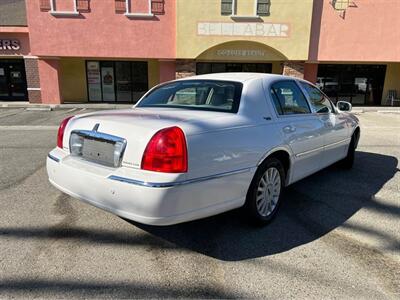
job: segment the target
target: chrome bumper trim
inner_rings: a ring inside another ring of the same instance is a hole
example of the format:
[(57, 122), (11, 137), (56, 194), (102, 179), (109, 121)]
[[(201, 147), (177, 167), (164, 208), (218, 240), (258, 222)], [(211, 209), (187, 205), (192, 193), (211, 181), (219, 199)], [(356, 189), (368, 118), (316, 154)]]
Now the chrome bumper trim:
[(113, 175), (109, 176), (108, 179), (117, 181), (130, 184), (154, 188), (165, 188), (184, 185), (206, 181), (223, 177), (239, 174), (251, 171), (251, 168), (246, 168), (233, 171), (212, 175), (198, 178), (181, 181), (173, 182), (161, 182), (163, 183), (146, 182)]
[(50, 154), (48, 154), (48, 158), (49, 158), (58, 163), (59, 161), (60, 163), (60, 159)]

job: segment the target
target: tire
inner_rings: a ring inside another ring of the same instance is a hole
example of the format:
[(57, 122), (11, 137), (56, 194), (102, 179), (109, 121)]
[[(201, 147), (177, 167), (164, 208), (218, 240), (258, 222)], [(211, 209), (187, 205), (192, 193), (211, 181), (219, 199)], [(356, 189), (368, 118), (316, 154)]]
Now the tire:
[(340, 161), (340, 165), (345, 169), (350, 169), (353, 167), (354, 163), (356, 146), (355, 135), (353, 135), (350, 142), (348, 150), (347, 155), (344, 159)]
[(250, 185), (246, 198), (246, 203), (244, 207), (249, 218), (252, 223), (258, 225), (265, 225), (272, 221), (276, 215), (280, 205), (286, 176), (283, 165), (277, 158), (267, 158), (259, 167)]

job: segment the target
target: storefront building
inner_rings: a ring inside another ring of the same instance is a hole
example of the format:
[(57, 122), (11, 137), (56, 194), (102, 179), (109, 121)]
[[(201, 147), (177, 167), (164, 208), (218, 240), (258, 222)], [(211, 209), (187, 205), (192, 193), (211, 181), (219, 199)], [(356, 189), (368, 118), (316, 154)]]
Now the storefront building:
[(80, 102), (84, 101), (95, 102), (131, 103), (137, 101), (148, 89), (162, 81), (175, 79), (175, 71), (173, 61), (175, 57), (175, 31), (176, 11), (174, 1), (152, 0), (104, 0), (100, 1), (78, 0), (35, 0), (26, 2), (31, 52), (38, 65), (38, 76), (40, 80), (40, 91), (35, 95), (30, 95), (30, 102), (53, 103)]
[(26, 100), (28, 95), (25, 62), (24, 58), (29, 57), (30, 49), (29, 38), (25, 12), (25, 4), (23, 0), (3, 1), (0, 4), (0, 66), (0, 101), (4, 100), (11, 101)]
[(377, 1), (373, 0), (340, 0), (335, 1), (327, 0), (315, 0), (314, 6), (309, 59), (309, 63), (314, 65), (315, 71), (312, 80), (334, 100), (344, 100), (349, 101), (356, 105), (391, 105), (391, 94), (396, 99), (400, 98), (400, 1), (394, 0)]
[(307, 79), (308, 69), (306, 62), (308, 58), (311, 27), (313, 0), (292, 1), (289, 5), (288, 0), (224, 0), (208, 1), (186, 0), (177, 2), (177, 77), (214, 72), (256, 72), (295, 75)]
[(2, 0), (0, 6), (0, 101), (28, 101), (34, 103), (57, 103), (87, 102), (134, 103), (150, 88), (161, 82), (193, 75), (220, 72), (254, 72), (282, 74), (306, 79), (315, 83), (334, 100), (346, 100), (356, 105), (393, 105), (392, 99), (400, 99), (400, 29), (400, 1), (394, 0), (381, 1), (371, 0), (304, 0), (298, 1), (276, 0), (30, 0)]

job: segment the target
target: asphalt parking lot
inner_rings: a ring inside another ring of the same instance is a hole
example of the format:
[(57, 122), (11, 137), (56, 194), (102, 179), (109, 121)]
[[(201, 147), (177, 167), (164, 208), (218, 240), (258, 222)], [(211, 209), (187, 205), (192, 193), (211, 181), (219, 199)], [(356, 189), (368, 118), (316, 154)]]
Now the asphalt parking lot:
[(237, 211), (198, 221), (167, 227), (153, 227), (132, 223), (62, 194), (48, 183), (45, 167), (46, 154), (55, 146), (57, 124), (66, 116), (90, 111), (83, 109), (48, 111), (31, 111), (21, 109), (0, 109), (0, 298), (32, 298), (36, 297), (67, 298), (75, 297), (94, 298), (160, 297), (211, 298), (369, 298), (399, 299), (400, 292), (400, 114), (371, 112), (358, 114), (362, 124), (362, 134), (354, 168), (349, 172), (333, 166), (293, 185), (287, 190), (282, 208), (276, 220), (267, 227), (259, 228), (250, 227)]

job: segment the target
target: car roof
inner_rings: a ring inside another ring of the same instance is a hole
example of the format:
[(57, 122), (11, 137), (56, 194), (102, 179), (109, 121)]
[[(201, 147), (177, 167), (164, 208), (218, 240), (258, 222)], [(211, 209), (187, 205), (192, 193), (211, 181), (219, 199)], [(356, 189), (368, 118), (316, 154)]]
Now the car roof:
[(221, 80), (234, 81), (243, 83), (247, 81), (259, 79), (265, 79), (269, 80), (280, 79), (295, 79), (292, 77), (274, 74), (258, 73), (250, 73), (242, 72), (238, 73), (232, 72), (230, 73), (217, 73), (200, 75), (188, 77), (180, 79), (178, 79), (178, 81), (185, 80), (204, 79), (202, 80)]

